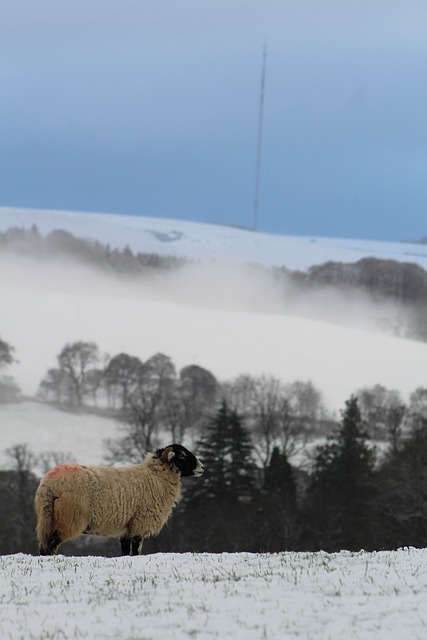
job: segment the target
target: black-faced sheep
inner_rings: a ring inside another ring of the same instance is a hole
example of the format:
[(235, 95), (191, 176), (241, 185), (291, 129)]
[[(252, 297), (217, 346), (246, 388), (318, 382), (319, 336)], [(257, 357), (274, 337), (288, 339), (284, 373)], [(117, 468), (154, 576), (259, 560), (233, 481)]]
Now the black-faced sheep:
[(37, 526), (36, 531), (41, 555), (55, 554), (62, 543), (77, 538), (81, 533), (100, 535), (120, 538), (122, 555), (140, 555), (144, 539), (158, 534), (167, 520), (173, 508), (180, 499), (181, 487), (181, 476), (201, 476), (204, 470), (203, 463), (182, 445), (174, 444), (147, 454), (142, 463), (128, 467), (119, 468), (96, 466), (83, 466), (75, 464), (62, 464), (47, 472), (41, 481), (35, 496), (35, 508), (37, 516)]

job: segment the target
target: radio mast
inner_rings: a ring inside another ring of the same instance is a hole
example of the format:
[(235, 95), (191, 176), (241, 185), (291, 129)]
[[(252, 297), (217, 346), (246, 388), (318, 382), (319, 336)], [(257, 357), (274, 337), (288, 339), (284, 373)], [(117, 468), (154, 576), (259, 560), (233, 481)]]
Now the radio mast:
[(265, 89), (266, 67), (267, 46), (265, 42), (263, 49), (261, 82), (260, 91), (259, 116), (258, 123), (258, 133), (257, 138), (256, 159), (255, 186), (252, 227), (254, 231), (257, 229), (258, 208), (259, 200), (260, 171), (261, 165), (262, 138), (263, 130), (263, 123), (264, 101)]

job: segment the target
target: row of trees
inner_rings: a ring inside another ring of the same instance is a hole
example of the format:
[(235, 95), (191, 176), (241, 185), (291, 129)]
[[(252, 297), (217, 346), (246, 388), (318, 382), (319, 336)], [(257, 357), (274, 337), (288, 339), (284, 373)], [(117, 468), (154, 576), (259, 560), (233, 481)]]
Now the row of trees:
[(364, 292), (368, 294), (373, 305), (387, 301), (392, 301), (398, 314), (396, 319), (386, 314), (382, 321), (388, 323), (395, 333), (402, 336), (423, 341), (427, 341), (427, 272), (420, 266), (413, 263), (404, 263), (393, 260), (387, 260), (375, 258), (364, 258), (353, 264), (330, 262), (312, 267), (305, 273), (300, 275), (300, 283), (306, 290), (315, 289), (325, 286), (339, 291), (343, 295), (350, 299), (356, 292)]
[(264, 466), (268, 461), (274, 442), (279, 442), (289, 454), (301, 446), (310, 433), (326, 429), (330, 423), (325, 413), (321, 395), (311, 382), (297, 382), (287, 385), (272, 377), (243, 375), (230, 382), (220, 383), (210, 371), (197, 365), (187, 365), (178, 372), (170, 357), (157, 353), (143, 363), (137, 356), (122, 353), (110, 358), (101, 356), (94, 342), (76, 342), (65, 345), (58, 356), (58, 367), (49, 370), (40, 385), (39, 395), (42, 399), (76, 410), (97, 408), (121, 420), (123, 424), (123, 438), (109, 444), (111, 460), (125, 460), (140, 459), (146, 450), (158, 445), (166, 433), (172, 441), (194, 440), (201, 434), (206, 418), (210, 417), (223, 397), (242, 415), (259, 442), (258, 457)]
[[(124, 436), (120, 443), (112, 443), (112, 458), (117, 459), (130, 459), (159, 444), (162, 436), (167, 433), (173, 441), (194, 440), (201, 434), (203, 425), (223, 398), (243, 418), (254, 438), (258, 460), (264, 469), (268, 463), (274, 446), (280, 445), (288, 456), (296, 455), (312, 436), (323, 436), (330, 432), (336, 420), (325, 411), (322, 393), (310, 382), (297, 381), (287, 385), (272, 376), (241, 375), (231, 381), (219, 382), (210, 371), (197, 365), (188, 365), (178, 372), (170, 357), (157, 353), (143, 363), (137, 356), (122, 353), (113, 357), (101, 356), (96, 343), (79, 341), (65, 345), (57, 357), (58, 367), (50, 369), (40, 384), (39, 395), (43, 399), (73, 410), (96, 408), (121, 419), (124, 424)], [(410, 428), (415, 416), (427, 417), (427, 389), (419, 388), (412, 393), (408, 404), (404, 403), (399, 392), (377, 385), (355, 391), (369, 436), (375, 440), (389, 443), (396, 451), (402, 439)], [(139, 443), (138, 451), (134, 449), (135, 441)]]
[[(224, 400), (208, 420), (195, 449), (205, 465), (205, 475), (199, 479), (183, 479), (184, 495), (167, 526), (158, 538), (147, 540), (144, 551), (235, 551), (272, 552), (285, 550), (317, 551), (394, 549), (403, 546), (425, 546), (427, 539), (427, 419), (419, 415), (399, 447), (390, 447), (380, 458), (368, 437), (357, 398), (353, 396), (347, 401), (340, 421), (324, 443), (313, 450), (309, 467), (294, 466), (282, 446), (274, 446), (267, 464), (260, 466), (254, 444), (254, 438), (241, 415)], [(33, 460), (27, 447), (15, 447), (10, 453), (14, 462), (14, 470), (0, 473), (0, 501), (8, 515), (0, 525), (0, 552), (35, 551), (33, 497), (37, 482), (31, 468)], [(76, 542), (64, 546), (63, 553), (118, 554), (118, 541), (83, 537)]]
[[(137, 356), (121, 353), (111, 358), (101, 355), (96, 343), (80, 341), (66, 344), (57, 357), (58, 367), (49, 370), (40, 385), (39, 396), (46, 401), (56, 403), (70, 410), (99, 410), (122, 422), (122, 437), (109, 443), (110, 461), (140, 460), (145, 451), (159, 445), (165, 440), (195, 442), (202, 434), (205, 423), (223, 399), (242, 417), (252, 436), (258, 464), (264, 469), (268, 466), (274, 446), (280, 446), (288, 457), (292, 457), (302, 451), (313, 437), (322, 437), (328, 434), (337, 422), (325, 411), (321, 394), (311, 382), (296, 382), (286, 385), (274, 377), (242, 375), (224, 383), (219, 382), (209, 370), (196, 365), (189, 365), (177, 372), (172, 360), (166, 355), (156, 354), (143, 363)], [(356, 391), (369, 437), (388, 444), (396, 452), (417, 416), (427, 417), (427, 389), (421, 388), (414, 391), (407, 406), (398, 392), (378, 385)], [(14, 361), (14, 349), (4, 341), (0, 341), (0, 363), (4, 366)]]
[(42, 260), (59, 258), (62, 260), (67, 259), (108, 272), (122, 275), (143, 276), (155, 270), (169, 270), (189, 261), (171, 256), (162, 256), (155, 254), (140, 253), (134, 254), (128, 246), (123, 249), (112, 248), (108, 245), (82, 238), (78, 238), (66, 231), (60, 229), (52, 231), (46, 237), (42, 236), (35, 224), (29, 229), (14, 227), (0, 233), (0, 251), (6, 253), (30, 256)]
[[(145, 451), (159, 445), (165, 440), (194, 442), (201, 436), (205, 423), (223, 399), (241, 416), (252, 436), (258, 464), (264, 469), (268, 466), (274, 446), (280, 446), (290, 458), (302, 451), (313, 437), (322, 437), (329, 433), (337, 422), (325, 411), (321, 393), (309, 382), (296, 382), (286, 385), (274, 377), (242, 375), (224, 383), (219, 382), (209, 370), (196, 365), (189, 365), (177, 372), (174, 363), (167, 355), (156, 354), (143, 363), (137, 356), (122, 353), (110, 358), (102, 355), (94, 342), (80, 341), (66, 344), (57, 357), (58, 366), (49, 370), (40, 385), (39, 394), (43, 400), (56, 403), (69, 410), (99, 410), (119, 420), (122, 425), (122, 438), (109, 442), (109, 459), (113, 461), (139, 460)], [(427, 417), (427, 389), (421, 388), (414, 391), (407, 406), (398, 392), (378, 385), (356, 391), (369, 437), (384, 442), (396, 450), (411, 427), (415, 416)], [(14, 361), (14, 348), (1, 340), (0, 345), (0, 363), (4, 366)]]

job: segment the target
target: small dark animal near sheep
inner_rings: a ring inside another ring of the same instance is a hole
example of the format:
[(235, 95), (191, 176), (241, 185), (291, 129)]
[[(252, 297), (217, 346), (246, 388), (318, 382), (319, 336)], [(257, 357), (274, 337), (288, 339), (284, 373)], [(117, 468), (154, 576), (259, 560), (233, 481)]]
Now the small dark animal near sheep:
[(122, 555), (137, 555), (141, 553), (143, 540), (160, 532), (180, 498), (181, 488), (181, 476), (199, 476), (203, 474), (204, 468), (200, 460), (182, 445), (174, 444), (147, 454), (141, 464), (119, 468), (96, 466), (83, 466), (76, 464), (62, 464), (47, 472), (41, 481), (35, 496), (35, 508), (37, 516), (37, 526), (36, 531), (41, 555), (55, 554), (62, 543), (76, 538), (81, 534), (93, 534), (120, 538)]

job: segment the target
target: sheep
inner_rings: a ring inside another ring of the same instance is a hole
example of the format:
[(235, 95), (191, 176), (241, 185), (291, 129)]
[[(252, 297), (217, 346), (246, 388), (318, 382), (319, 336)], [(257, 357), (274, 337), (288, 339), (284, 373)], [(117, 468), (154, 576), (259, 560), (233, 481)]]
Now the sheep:
[(141, 463), (128, 467), (83, 466), (76, 464), (61, 464), (47, 472), (40, 482), (35, 498), (37, 521), (36, 531), (40, 555), (55, 555), (61, 544), (76, 538), (82, 533), (120, 538), (122, 555), (141, 555), (143, 539), (159, 533), (179, 500), (181, 492), (181, 476), (201, 476), (205, 470), (202, 462), (186, 448), (178, 444), (174, 444), (147, 454)]

